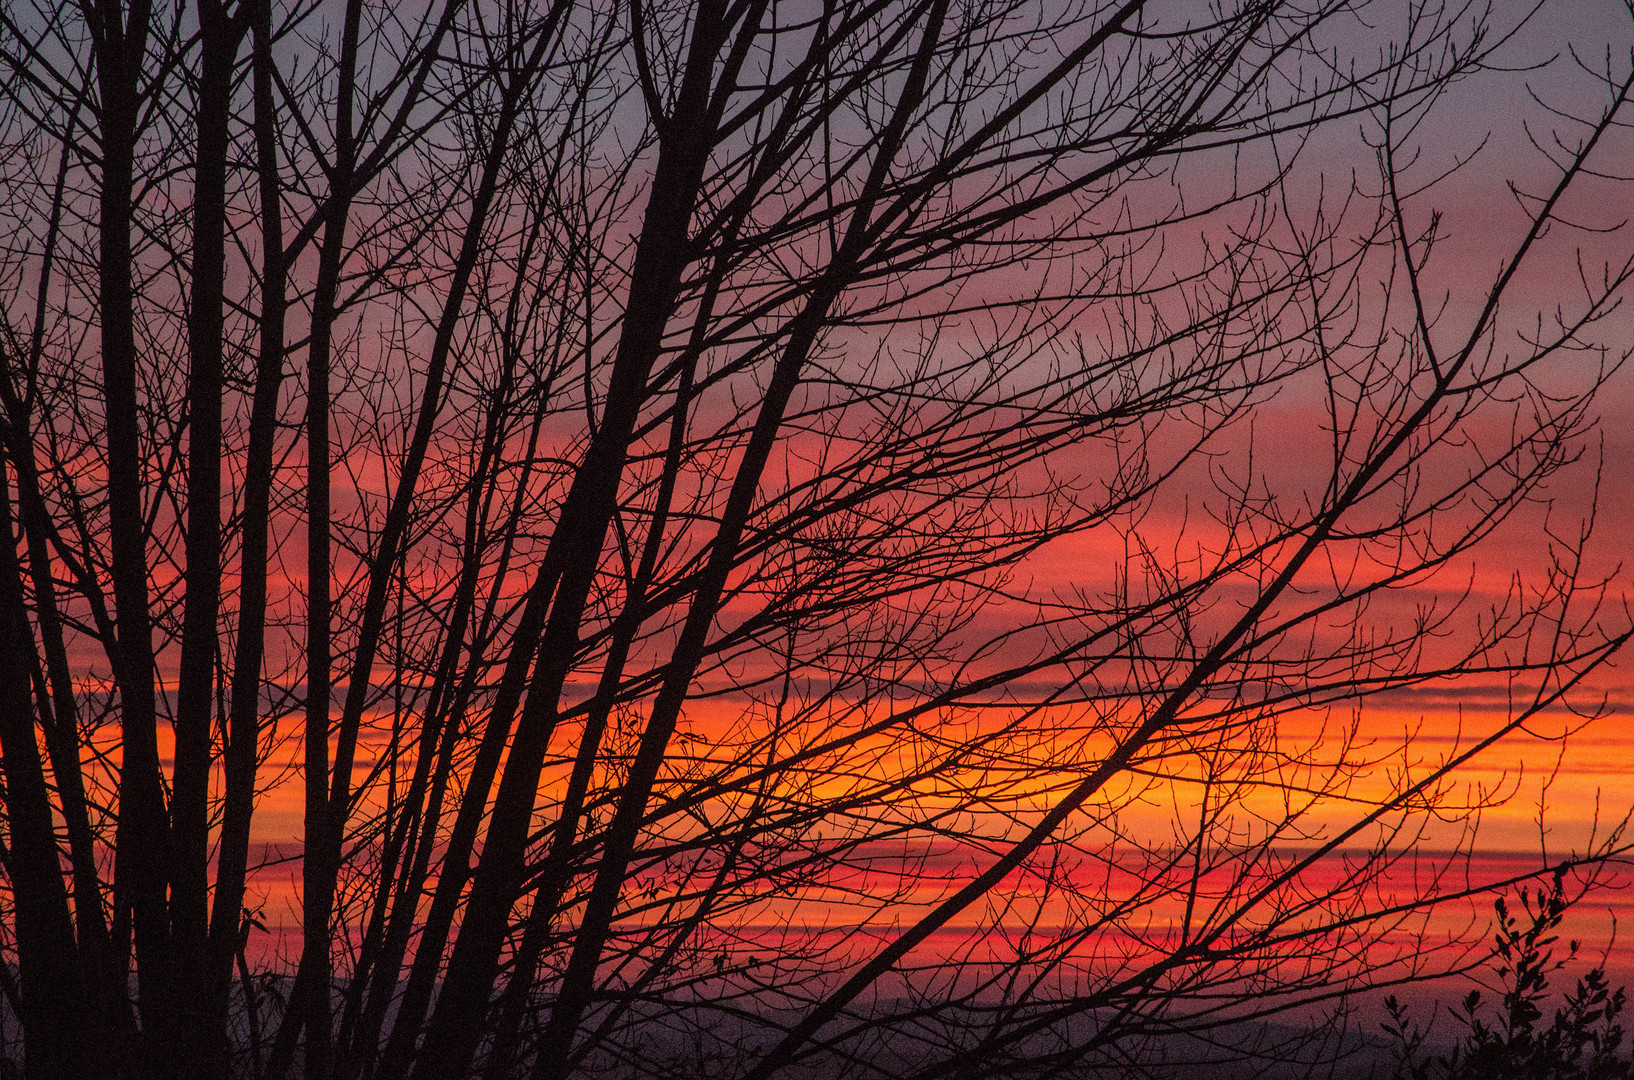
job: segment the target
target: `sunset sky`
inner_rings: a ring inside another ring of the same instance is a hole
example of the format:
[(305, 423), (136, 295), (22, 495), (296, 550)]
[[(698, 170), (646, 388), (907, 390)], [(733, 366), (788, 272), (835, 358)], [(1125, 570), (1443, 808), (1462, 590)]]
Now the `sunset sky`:
[[(1485, 961), (1494, 900), (1563, 875), (1583, 956), (1634, 982), (1626, 823), (1634, 809), (1634, 610), (1634, 245), (1634, 20), (1615, 2), (1446, 6), (1339, 0), (424, 1), (202, 0), (64, 7), (37, 0), (0, 11), (0, 501), (12, 545), (0, 545), (0, 1035), (24, 1030), (29, 1080), (129, 1073), (131, 1080), (566, 1080), (576, 1074), (715, 1075), (717, 1058), (654, 1057), (649, 1034), (726, 1053), (734, 1080), (799, 1073), (911, 1080), (1124, 1059), (1179, 1031), (1310, 1018)], [(905, 1044), (926, 1050), (907, 1073), (889, 1063)]]

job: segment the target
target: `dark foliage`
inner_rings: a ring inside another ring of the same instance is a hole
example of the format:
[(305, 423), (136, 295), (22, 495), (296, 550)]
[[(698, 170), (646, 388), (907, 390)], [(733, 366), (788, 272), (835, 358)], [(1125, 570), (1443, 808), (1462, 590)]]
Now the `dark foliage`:
[(1458, 1043), (1447, 1053), (1429, 1053), (1434, 1018), (1422, 1028), (1412, 1021), (1409, 1008), (1392, 996), (1384, 1002), (1390, 1019), (1381, 1026), (1399, 1046), (1395, 1080), (1620, 1080), (1634, 1076), (1634, 1059), (1625, 1048), (1625, 1031), (1621, 1018), (1628, 1000), (1625, 987), (1612, 990), (1603, 963), (1581, 975), (1544, 1024), (1550, 1005), (1551, 978), (1571, 966), (1578, 956), (1580, 942), (1568, 940), (1565, 957), (1556, 958), (1557, 932), (1572, 899), (1560, 874), (1548, 889), (1520, 893), (1522, 912), (1516, 914), (1502, 896), (1495, 901), (1497, 928), (1490, 974), (1500, 990), (1494, 997), (1473, 989), (1447, 1014), (1462, 1030)]

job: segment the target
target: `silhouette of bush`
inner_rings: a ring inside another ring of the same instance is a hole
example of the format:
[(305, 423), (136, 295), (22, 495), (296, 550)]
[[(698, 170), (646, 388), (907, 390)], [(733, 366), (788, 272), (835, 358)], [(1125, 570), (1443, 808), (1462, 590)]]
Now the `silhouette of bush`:
[(1576, 959), (1579, 942), (1569, 941), (1565, 958), (1555, 959), (1556, 932), (1571, 902), (1561, 873), (1547, 890), (1541, 886), (1534, 896), (1521, 889), (1521, 913), (1516, 913), (1502, 896), (1495, 901), (1497, 929), (1490, 973), (1503, 992), (1494, 999), (1476, 988), (1447, 1013), (1464, 1030), (1449, 1053), (1431, 1053), (1427, 1046), (1435, 1019), (1421, 1028), (1409, 1017), (1410, 1010), (1392, 995), (1384, 1000), (1389, 1019), (1382, 1026), (1397, 1046), (1394, 1080), (1621, 1080), (1634, 1077), (1634, 1060), (1624, 1050), (1624, 1028), (1620, 1018), (1627, 1002), (1626, 988), (1611, 989), (1603, 965), (1597, 965), (1580, 977), (1544, 1024), (1551, 978)]

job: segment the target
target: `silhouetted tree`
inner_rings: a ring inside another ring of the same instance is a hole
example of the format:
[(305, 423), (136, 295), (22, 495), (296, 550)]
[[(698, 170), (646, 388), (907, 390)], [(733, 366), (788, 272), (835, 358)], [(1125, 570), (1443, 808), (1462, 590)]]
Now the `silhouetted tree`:
[[(1480, 880), (1457, 874), (1480, 814), (1514, 789), (1465, 790), (1460, 771), (1512, 735), (1569, 728), (1601, 712), (1596, 675), (1630, 636), (1630, 618), (1590, 542), (1590, 501), (1539, 509), (1591, 474), (1596, 396), (1624, 358), (1619, 318), (1634, 260), (1612, 208), (1627, 204), (1628, 26), (1545, 65), (1563, 86), (1506, 206), (1483, 215), (1495, 257), (1446, 258), (1444, 109), (1461, 84), (1504, 90), (1542, 24), (1525, 11), (1330, 0), (1045, 0), (328, 2), (87, 0), (0, 6), (0, 362), (0, 689), (6, 1002), (23, 1031), (28, 1075), (416, 1079), (664, 1071), (684, 1046), (718, 1071), (933, 1078), (1131, 1068), (1185, 1034), (1206, 1039), (1373, 984), (1436, 974), (1431, 915), (1557, 864), (1588, 867), (1624, 845), (1615, 822), (1540, 863)], [(1490, 695), (1495, 718), (1435, 747), (1367, 725), (1366, 705), (1434, 688)], [(1536, 530), (1535, 565), (1473, 579), (1500, 528)]]

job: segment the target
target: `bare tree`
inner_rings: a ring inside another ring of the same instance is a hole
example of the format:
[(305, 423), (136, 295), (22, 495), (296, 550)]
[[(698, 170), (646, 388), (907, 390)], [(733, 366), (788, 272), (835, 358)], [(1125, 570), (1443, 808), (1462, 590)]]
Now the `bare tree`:
[[(1288, 1055), (1255, 1022), (1455, 968), (1469, 959), (1436, 915), (1545, 870), (1594, 874), (1625, 845), (1615, 820), (1516, 873), (1470, 872), (1478, 818), (1515, 789), (1471, 790), (1463, 771), (1515, 735), (1572, 728), (1602, 713), (1605, 667), (1634, 630), (1592, 532), (1592, 505), (1542, 507), (1592, 471), (1597, 398), (1627, 353), (1616, 343), (1634, 255), (1617, 216), (1633, 72), (1626, 12), (1610, 36), (1544, 59), (1532, 158), (1485, 224), (1503, 249), (1484, 269), (1446, 265), (1442, 199), (1480, 140), (1445, 155), (1443, 115), (1470, 85), (1512, 90), (1544, 27), (1534, 12), (1432, 4), (881, 0), (363, 4), (85, 2), (0, 8), (5, 198), (0, 683), (5, 822), (5, 996), (32, 1076), (440, 1078), (682, 1073), (969, 1076), (1127, 1070), (1175, 1053)], [(1437, 749), (1369, 723), (1379, 704), (1434, 687), (1498, 694), (1503, 708)], [(1537, 561), (1495, 587), (1474, 575), (1502, 529), (1542, 529)]]

